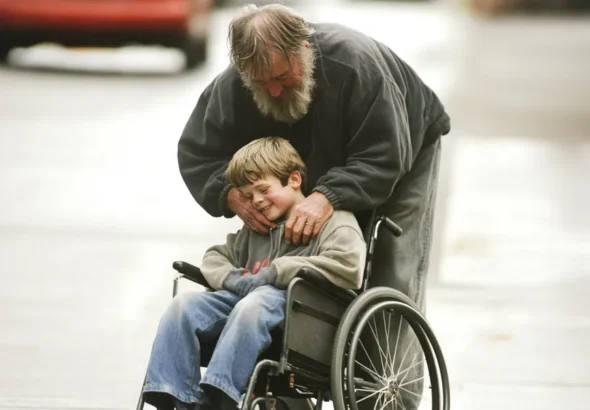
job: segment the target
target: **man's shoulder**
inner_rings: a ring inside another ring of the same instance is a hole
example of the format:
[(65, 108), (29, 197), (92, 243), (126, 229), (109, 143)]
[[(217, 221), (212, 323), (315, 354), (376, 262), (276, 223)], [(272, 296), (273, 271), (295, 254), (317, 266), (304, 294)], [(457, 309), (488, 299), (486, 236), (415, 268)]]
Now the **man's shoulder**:
[(401, 70), (403, 63), (395, 53), (387, 46), (368, 35), (349, 27), (334, 23), (322, 23), (313, 25), (315, 38), (324, 70), (330, 74), (330, 81), (340, 78), (343, 82), (352, 81), (357, 84), (363, 93), (368, 93), (386, 79), (398, 82), (402, 81)]
[(235, 86), (240, 84), (240, 79), (238, 74), (236, 70), (229, 64), (225, 69), (215, 76), (207, 88), (215, 88), (221, 86)]
[(258, 118), (259, 112), (250, 93), (244, 85), (239, 75), (233, 66), (229, 65), (226, 69), (221, 72), (208, 84), (199, 97), (200, 104), (206, 105), (205, 116), (209, 115), (215, 118), (223, 118), (224, 124), (235, 125), (242, 121), (251, 122), (251, 118)]
[(215, 76), (206, 87), (201, 95), (204, 97), (227, 100), (242, 100), (248, 96), (247, 90), (243, 85), (241, 78), (235, 69), (229, 64), (225, 69)]
[(330, 51), (334, 48), (343, 53), (353, 53), (366, 51), (366, 47), (374, 45), (376, 42), (372, 37), (362, 32), (345, 25), (337, 23), (318, 23), (313, 25), (314, 33), (320, 45)]
[(315, 37), (319, 45), (322, 58), (326, 58), (333, 62), (349, 68), (356, 71), (360, 70), (367, 65), (367, 61), (379, 59), (376, 57), (384, 53), (392, 53), (391, 50), (370, 36), (350, 27), (336, 23), (320, 23), (313, 25)]

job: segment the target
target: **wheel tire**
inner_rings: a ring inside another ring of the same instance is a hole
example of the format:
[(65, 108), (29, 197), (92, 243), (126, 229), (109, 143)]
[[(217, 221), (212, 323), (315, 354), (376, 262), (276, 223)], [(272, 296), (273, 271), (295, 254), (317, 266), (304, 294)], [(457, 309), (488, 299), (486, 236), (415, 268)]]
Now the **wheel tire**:
[(349, 342), (362, 315), (373, 306), (381, 302), (400, 302), (407, 307), (403, 313), (404, 317), (412, 327), (417, 335), (425, 355), (431, 376), (441, 382), (433, 385), (442, 386), (442, 391), (432, 393), (441, 395), (440, 406), (436, 407), (433, 400), (433, 409), (439, 409), (448, 410), (450, 406), (450, 390), (446, 365), (442, 352), (433, 332), (415, 304), (408, 296), (394, 289), (386, 287), (376, 287), (363, 293), (352, 302), (345, 312), (335, 334), (332, 356), (331, 375), (330, 379), (332, 396), (335, 410), (349, 410), (344, 388), (346, 382), (344, 378), (343, 371), (348, 364), (348, 358), (347, 351)]
[(184, 55), (185, 55), (186, 61), (185, 69), (190, 70), (194, 68), (200, 64), (206, 61), (207, 55), (207, 47), (208, 43), (206, 38), (196, 38), (188, 36), (185, 40), (181, 48)]

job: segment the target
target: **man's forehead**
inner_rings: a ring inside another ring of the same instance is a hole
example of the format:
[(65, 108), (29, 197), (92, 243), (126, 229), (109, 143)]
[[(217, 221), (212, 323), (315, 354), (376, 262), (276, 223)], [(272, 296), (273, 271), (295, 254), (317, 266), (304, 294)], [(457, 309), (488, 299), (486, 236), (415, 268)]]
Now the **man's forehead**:
[(282, 77), (288, 74), (291, 70), (291, 62), (281, 53), (274, 51), (269, 57), (269, 65), (265, 65), (257, 69), (253, 69), (252, 77), (254, 81), (263, 81)]

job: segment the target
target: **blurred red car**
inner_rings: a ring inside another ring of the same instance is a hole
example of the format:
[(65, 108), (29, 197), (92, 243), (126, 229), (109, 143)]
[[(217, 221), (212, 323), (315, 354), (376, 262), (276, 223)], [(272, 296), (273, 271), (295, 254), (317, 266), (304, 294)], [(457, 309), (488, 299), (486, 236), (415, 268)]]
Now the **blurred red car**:
[(5, 60), (10, 50), (15, 47), (25, 47), (44, 42), (60, 43), (66, 46), (120, 46), (128, 44), (152, 44), (178, 48), (182, 50), (186, 57), (187, 68), (191, 68), (205, 60), (209, 27), (209, 19), (213, 4), (212, 0), (0, 0), (0, 59)]

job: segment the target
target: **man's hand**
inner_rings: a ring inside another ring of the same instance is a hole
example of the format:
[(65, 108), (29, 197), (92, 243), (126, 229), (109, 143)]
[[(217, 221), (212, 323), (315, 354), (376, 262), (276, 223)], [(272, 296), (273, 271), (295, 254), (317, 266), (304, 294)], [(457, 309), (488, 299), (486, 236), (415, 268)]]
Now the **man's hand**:
[(310, 240), (316, 238), (325, 222), (330, 218), (333, 213), (333, 207), (329, 200), (322, 194), (318, 192), (315, 192), (310, 195), (301, 203), (293, 208), (286, 224), (285, 235), (285, 239), (295, 245), (301, 244), (305, 245), (309, 244)]
[(261, 234), (268, 234), (269, 228), (273, 228), (275, 224), (267, 219), (264, 215), (253, 207), (251, 203), (239, 189), (235, 188), (231, 188), (228, 194), (227, 200), (229, 209), (230, 209), (251, 229)]

